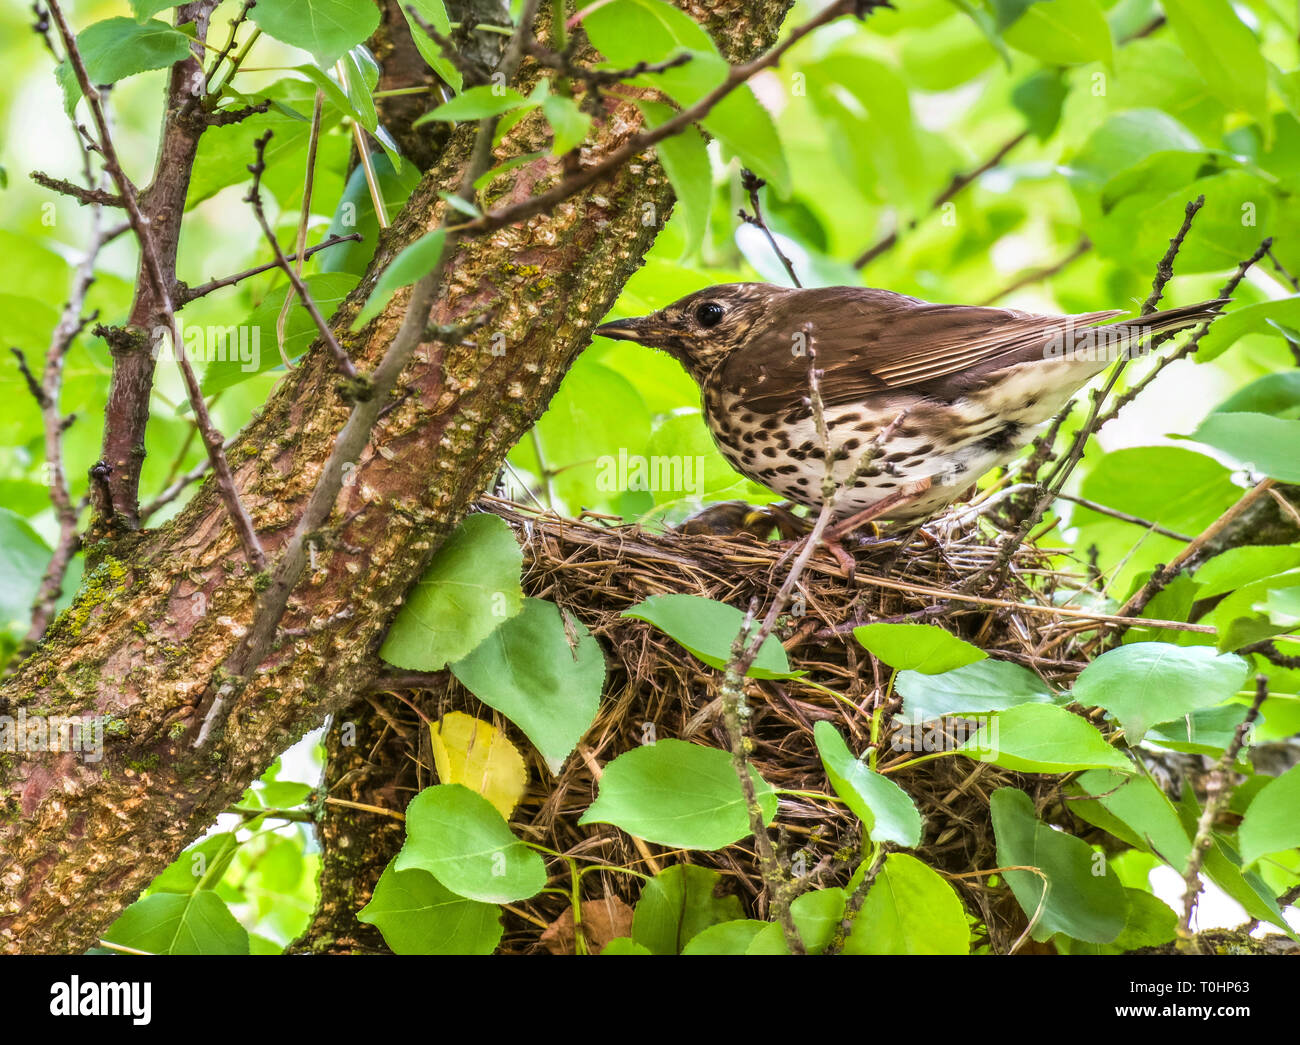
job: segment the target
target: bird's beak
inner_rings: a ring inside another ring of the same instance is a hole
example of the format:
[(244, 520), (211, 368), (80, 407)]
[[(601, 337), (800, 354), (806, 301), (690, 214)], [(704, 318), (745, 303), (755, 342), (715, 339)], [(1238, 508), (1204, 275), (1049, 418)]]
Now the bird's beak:
[(649, 345), (655, 345), (678, 332), (668, 326), (657, 313), (646, 316), (617, 320), (605, 323), (595, 328), (593, 334), (615, 340), (627, 340)]

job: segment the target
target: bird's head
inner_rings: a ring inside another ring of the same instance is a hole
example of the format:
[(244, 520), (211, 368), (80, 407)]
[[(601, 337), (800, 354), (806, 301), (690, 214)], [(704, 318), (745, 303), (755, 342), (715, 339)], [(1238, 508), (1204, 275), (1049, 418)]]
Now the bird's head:
[(611, 339), (632, 341), (663, 350), (678, 360), (697, 381), (701, 381), (747, 339), (751, 330), (764, 319), (774, 298), (789, 292), (782, 288), (762, 283), (736, 283), (716, 285), (686, 296), (658, 311), (642, 317), (611, 321), (597, 327), (594, 333)]

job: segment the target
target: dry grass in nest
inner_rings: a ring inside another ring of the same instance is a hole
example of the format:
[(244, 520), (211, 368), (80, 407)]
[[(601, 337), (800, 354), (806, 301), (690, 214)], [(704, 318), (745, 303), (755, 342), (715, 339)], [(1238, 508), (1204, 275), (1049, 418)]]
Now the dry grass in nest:
[[(576, 826), (595, 794), (600, 767), (646, 740), (648, 733), (728, 749), (718, 696), (721, 673), (699, 662), (655, 627), (620, 614), (650, 595), (685, 592), (765, 612), (787, 573), (789, 543), (766, 543), (749, 536), (653, 534), (634, 526), (608, 526), (545, 515), (510, 502), (491, 500), (485, 506), (511, 524), (524, 549), (525, 593), (553, 601), (577, 618), (603, 643), (610, 672), (597, 722), (556, 779), (534, 754), (530, 791), (513, 818), (524, 837), (583, 862), (629, 868), (647, 874), (682, 861), (714, 867), (730, 879), (749, 916), (767, 918), (762, 879), (750, 841), (717, 852), (671, 851), (634, 840), (611, 825)], [(1025, 545), (1013, 557), (1006, 581), (991, 598), (955, 596), (961, 584), (997, 558), (996, 538), (976, 527), (941, 540), (903, 528), (871, 540), (855, 551), (858, 575), (848, 584), (825, 553), (816, 554), (798, 585), (804, 613), (787, 618), (777, 630), (793, 666), (809, 673), (801, 680), (747, 682), (754, 767), (773, 787), (826, 795), (831, 791), (813, 740), (814, 723), (828, 719), (860, 754), (868, 744), (872, 712), (886, 691), (891, 673), (853, 639), (852, 627), (874, 621), (934, 621), (999, 658), (1027, 665), (1052, 683), (1068, 682), (1084, 665), (1080, 647), (1088, 621), (1029, 608), (1051, 606), (1079, 577), (1052, 571), (1049, 552)], [(893, 778), (914, 798), (926, 822), (918, 857), (950, 878), (972, 914), (987, 928), (994, 951), (1007, 951), (1027, 921), (1005, 885), (990, 889), (986, 873), (998, 865), (988, 809), (991, 792), (1008, 783), (1028, 791), (1039, 809), (1060, 812), (1059, 777), (1022, 775), (953, 755), (899, 770)], [(860, 854), (860, 826), (843, 805), (820, 798), (782, 795), (777, 823), (786, 856), (800, 855), (810, 888), (846, 884)], [(564, 915), (568, 899), (549, 892), (509, 908), (503, 951), (539, 950), (539, 929)], [(615, 896), (634, 904), (642, 882), (632, 875), (603, 871), (584, 876), (584, 897)], [(531, 750), (513, 728), (453, 682), (442, 708), (460, 706), (513, 731), (522, 751)], [(912, 757), (891, 751), (886, 731), (880, 767)], [(894, 697), (883, 720), (899, 707)]]

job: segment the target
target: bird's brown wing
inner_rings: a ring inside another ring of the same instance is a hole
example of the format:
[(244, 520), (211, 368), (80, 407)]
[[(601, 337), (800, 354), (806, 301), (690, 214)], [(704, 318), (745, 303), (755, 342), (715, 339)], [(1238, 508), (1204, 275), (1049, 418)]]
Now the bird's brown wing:
[(959, 394), (972, 377), (1018, 362), (1043, 358), (1043, 346), (1050, 337), (1073, 324), (1076, 329), (1121, 314), (1112, 310), (1072, 316), (1043, 316), (1008, 309), (928, 303), (890, 292), (863, 288), (827, 288), (791, 294), (780, 301), (763, 324), (721, 365), (720, 386), (740, 392), (744, 407), (768, 414), (797, 406), (807, 394), (808, 356), (799, 352), (805, 334), (815, 349), (817, 367), (823, 371), (822, 396), (827, 405), (852, 403), (871, 393), (903, 388), (943, 398)]

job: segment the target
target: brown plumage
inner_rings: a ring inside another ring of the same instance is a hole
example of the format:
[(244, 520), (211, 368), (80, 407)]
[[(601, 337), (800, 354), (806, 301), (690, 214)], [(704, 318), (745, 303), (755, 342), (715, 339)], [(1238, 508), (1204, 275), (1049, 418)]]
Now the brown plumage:
[[(816, 431), (809, 400), (809, 348), (814, 349), (837, 483), (852, 482), (835, 501), (839, 518), (879, 505), (885, 517), (917, 519), (936, 514), (990, 468), (1007, 463), (1084, 383), (1122, 355), (1131, 355), (1147, 336), (1214, 320), (1223, 301), (1212, 301), (1107, 324), (1120, 312), (1104, 311), (1071, 316), (1037, 315), (1010, 309), (938, 304), (884, 290), (855, 287), (788, 289), (758, 283), (723, 284), (692, 294), (649, 316), (603, 324), (596, 333), (660, 348), (677, 358), (701, 386), (705, 421), (724, 455), (742, 473), (783, 496), (814, 507), (820, 505), (825, 449)], [(857, 467), (865, 453), (875, 453), (868, 466)]]

